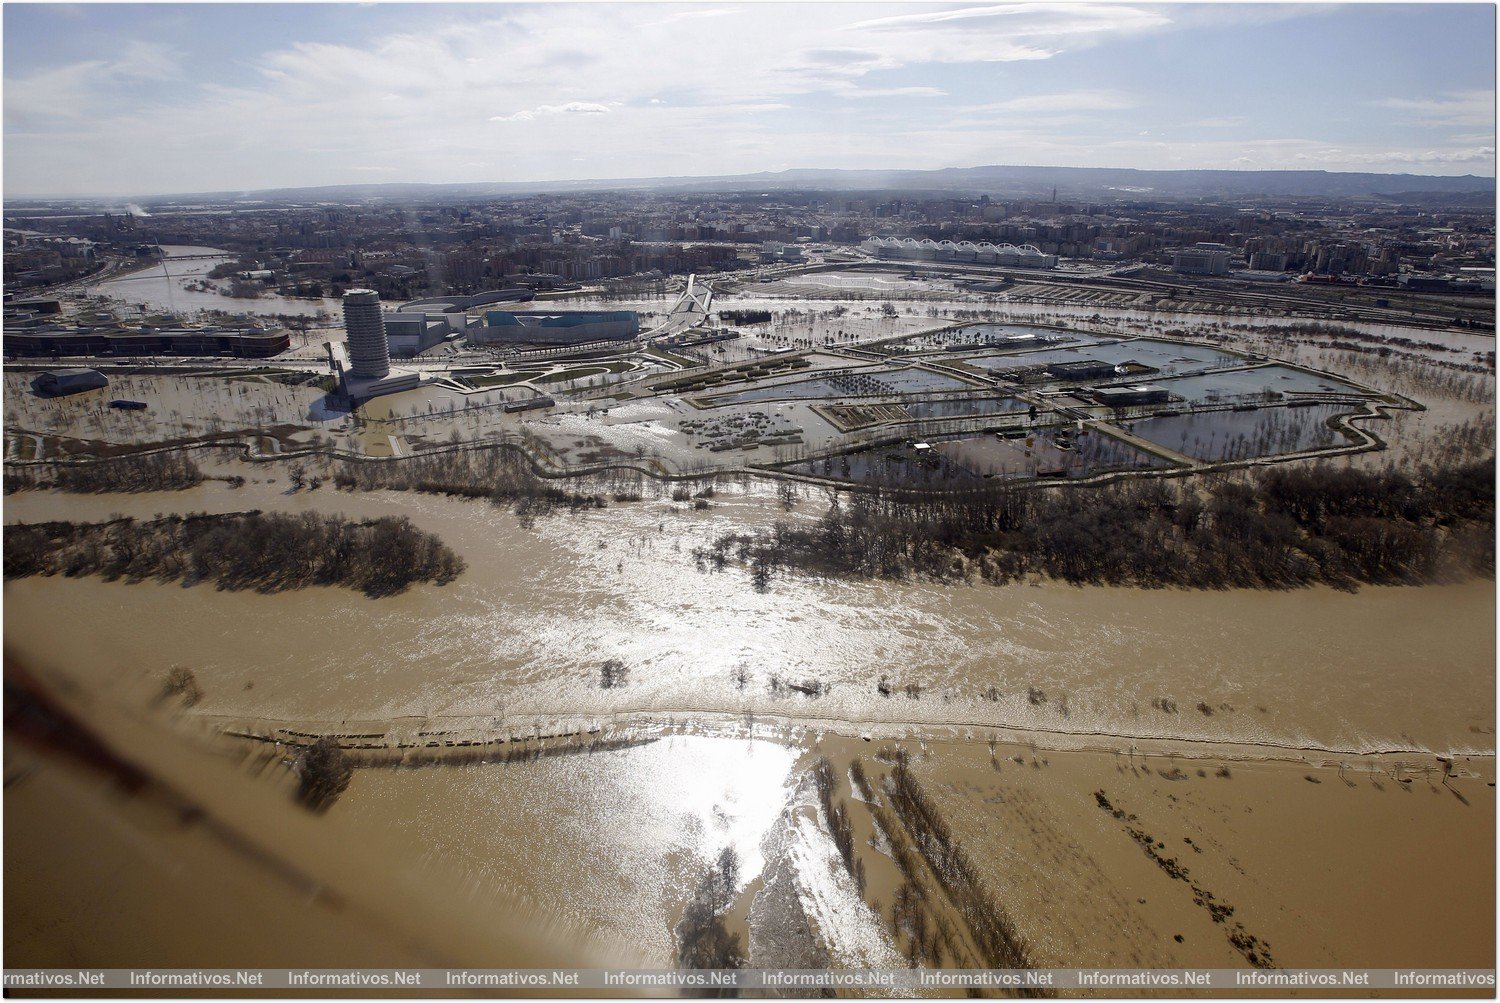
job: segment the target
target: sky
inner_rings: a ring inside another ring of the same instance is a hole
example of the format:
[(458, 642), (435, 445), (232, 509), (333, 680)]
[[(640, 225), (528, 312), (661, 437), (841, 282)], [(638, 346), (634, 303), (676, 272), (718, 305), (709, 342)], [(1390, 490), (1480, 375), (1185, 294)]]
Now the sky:
[(772, 3), (741, 1), (700, 3), (368, 4), (4, 4), (4, 195), (157, 194), (355, 183), (529, 181), (735, 174), (801, 168), (921, 169), (989, 165), (1362, 171), (1495, 175), (1495, 13), (1490, 4)]

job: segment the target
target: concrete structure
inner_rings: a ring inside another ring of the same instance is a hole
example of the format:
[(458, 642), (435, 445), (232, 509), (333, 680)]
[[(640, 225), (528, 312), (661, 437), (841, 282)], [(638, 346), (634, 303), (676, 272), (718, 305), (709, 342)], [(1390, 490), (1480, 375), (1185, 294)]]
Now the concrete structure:
[(350, 289), (343, 297), (344, 324), (347, 337), (347, 351), (350, 374), (377, 381), (390, 373), (390, 352), (378, 293), (368, 289)]
[(108, 387), (109, 380), (97, 370), (84, 368), (52, 370), (41, 374), (32, 383), (33, 388), (40, 394), (48, 396), (63, 396)]
[(867, 252), (881, 258), (985, 264), (1012, 267), (1051, 269), (1056, 267), (1058, 260), (1056, 255), (1046, 254), (1033, 245), (994, 244), (990, 242), (917, 240), (913, 238), (872, 237), (862, 245)]
[(383, 376), (373, 377), (360, 375), (352, 368), (346, 346), (335, 341), (325, 344), (328, 354), (330, 367), (338, 383), (341, 392), (351, 403), (356, 404), (374, 397), (417, 388), (421, 382), (421, 375), (414, 371), (388, 369)]
[(418, 312), (385, 313), (384, 322), (390, 356), (397, 358), (411, 358), (440, 344), (456, 333), (451, 318), (463, 319), (462, 315)]
[(16, 311), (28, 313), (35, 315), (49, 315), (62, 313), (61, 300), (50, 298), (21, 298), (8, 300), (4, 304), (4, 310), (9, 311)]
[(410, 301), (401, 305), (399, 309), (403, 312), (447, 313), (460, 312), (501, 302), (525, 302), (534, 299), (536, 293), (530, 288), (510, 287), (468, 295), (454, 295), (432, 297)]
[(1179, 274), (1220, 275), (1228, 274), (1230, 260), (1233, 254), (1232, 250), (1225, 245), (1214, 243), (1199, 243), (1193, 247), (1176, 250), (1173, 255), (1173, 270)]
[(499, 310), (486, 312), (484, 326), (468, 328), (468, 341), (470, 345), (516, 344), (570, 345), (596, 341), (622, 341), (634, 338), (640, 330), (638, 313), (631, 311), (582, 311), (516, 312)]

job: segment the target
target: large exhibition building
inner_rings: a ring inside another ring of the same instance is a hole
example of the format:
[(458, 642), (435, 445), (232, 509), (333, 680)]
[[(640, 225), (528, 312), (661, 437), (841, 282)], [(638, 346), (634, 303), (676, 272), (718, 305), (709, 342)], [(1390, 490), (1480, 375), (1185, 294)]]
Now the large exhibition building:
[(574, 345), (597, 341), (624, 341), (634, 338), (640, 330), (638, 313), (626, 310), (602, 311), (535, 311), (519, 312), (496, 310), (486, 312), (484, 325), (468, 328), (468, 342), (472, 345), (509, 344)]

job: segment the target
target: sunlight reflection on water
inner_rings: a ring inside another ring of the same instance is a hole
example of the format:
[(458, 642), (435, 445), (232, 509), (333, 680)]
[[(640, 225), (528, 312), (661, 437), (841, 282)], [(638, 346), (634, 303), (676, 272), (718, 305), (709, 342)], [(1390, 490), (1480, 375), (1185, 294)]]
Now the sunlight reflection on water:
[(765, 865), (761, 844), (792, 796), (796, 750), (768, 741), (677, 735), (643, 746), (593, 754), (574, 754), (509, 765), (479, 765), (399, 770), (363, 769), (333, 810), (372, 826), (393, 828), (412, 839), (428, 862), (458, 870), (477, 895), (510, 895), (667, 960), (672, 948), (671, 927), (698, 880), (725, 847), (733, 847), (740, 860), (740, 888), (757, 879)]

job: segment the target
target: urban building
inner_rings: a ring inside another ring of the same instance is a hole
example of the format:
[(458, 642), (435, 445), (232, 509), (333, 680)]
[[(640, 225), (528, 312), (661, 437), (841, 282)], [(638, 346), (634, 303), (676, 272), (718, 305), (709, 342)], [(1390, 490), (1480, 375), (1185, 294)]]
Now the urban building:
[(345, 396), (355, 403), (374, 397), (416, 388), (421, 382), (420, 374), (413, 371), (393, 370), (390, 364), (390, 347), (378, 293), (367, 289), (356, 289), (346, 292), (343, 301), (347, 344), (331, 342), (327, 345), (330, 365)]
[(378, 293), (368, 289), (351, 289), (343, 296), (343, 309), (350, 371), (353, 376), (379, 380), (390, 373), (390, 352)]
[(1089, 380), (1108, 377), (1116, 374), (1116, 367), (1113, 363), (1090, 359), (1051, 364), (1046, 367), (1047, 373), (1057, 379), (1067, 381)]
[(503, 302), (526, 302), (535, 298), (534, 289), (519, 286), (492, 290), (468, 295), (453, 295), (432, 297), (410, 301), (402, 304), (399, 309), (403, 312), (462, 312), (482, 306)]
[(806, 260), (803, 248), (795, 244), (790, 244), (778, 241), (767, 241), (762, 243), (758, 260), (762, 263), (801, 263)]
[(1212, 243), (1199, 243), (1192, 247), (1180, 249), (1173, 252), (1173, 271), (1182, 274), (1207, 275), (1224, 275), (1229, 273), (1229, 266), (1233, 251), (1224, 244)]
[(1288, 265), (1288, 256), (1285, 252), (1271, 251), (1258, 251), (1252, 253), (1249, 258), (1249, 266), (1251, 270), (1274, 272), (1284, 271)]

